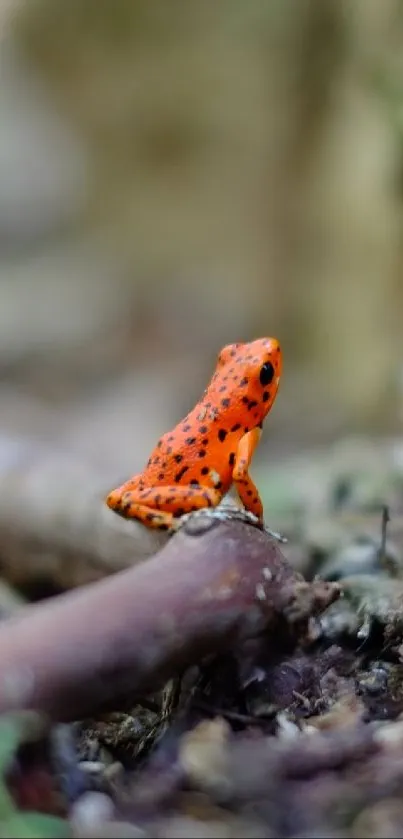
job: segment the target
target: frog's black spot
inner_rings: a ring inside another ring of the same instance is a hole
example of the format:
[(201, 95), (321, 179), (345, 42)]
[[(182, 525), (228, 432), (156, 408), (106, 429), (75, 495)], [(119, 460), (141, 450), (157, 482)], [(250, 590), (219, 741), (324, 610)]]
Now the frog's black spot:
[(152, 461), (151, 457), (150, 457), (147, 462), (147, 467), (149, 467), (151, 465)]
[(173, 434), (170, 434), (167, 439), (169, 443), (170, 442), (173, 442), (175, 438)]
[(207, 452), (205, 449), (200, 449), (198, 452), (199, 459), (200, 458), (204, 458), (206, 456)]
[(162, 523), (158, 525), (158, 529), (162, 531), (165, 531), (169, 529), (169, 528), (168, 524), (164, 523)]
[(164, 472), (160, 472), (157, 477), (158, 481), (162, 481), (164, 479), (165, 475), (165, 473)]
[(230, 398), (226, 397), (221, 400), (221, 403), (222, 407), (227, 408), (230, 406)]
[(241, 424), (239, 423), (237, 423), (233, 425), (231, 429), (231, 432), (235, 432), (239, 430), (241, 428)]
[(227, 386), (226, 385), (222, 385), (218, 390), (219, 393), (222, 393), (226, 391), (227, 390)]
[(162, 440), (159, 440), (157, 444), (157, 448), (160, 448), (162, 445)]
[(202, 435), (207, 433), (208, 431), (208, 427), (204, 425), (203, 425), (199, 427), (199, 433)]
[(270, 396), (270, 392), (266, 391), (264, 391), (262, 395), (262, 398), (263, 402), (267, 402), (269, 400)]
[(227, 435), (227, 431), (226, 430), (221, 428), (218, 432), (218, 439), (223, 443)]
[(159, 463), (160, 459), (160, 457), (159, 456), (155, 456), (152, 461), (153, 465), (157, 465)]
[(249, 426), (244, 426), (244, 432), (247, 433), (249, 432)]
[(252, 490), (247, 490), (247, 493), (246, 493), (248, 497), (252, 496), (253, 492)]
[(201, 440), (201, 444), (204, 446), (207, 446), (209, 441), (208, 442), (208, 437), (206, 437)]
[(215, 484), (215, 489), (220, 490), (222, 487), (222, 482), (220, 481)]
[(248, 379), (245, 375), (241, 380), (239, 384), (243, 387), (247, 385), (249, 380)]
[(249, 400), (247, 396), (243, 396), (241, 401), (243, 402), (241, 403), (248, 404), (249, 402)]
[(185, 510), (183, 507), (178, 507), (173, 514), (173, 516), (174, 518), (178, 518), (184, 515), (186, 511)]
[(258, 404), (257, 401), (251, 400), (248, 404), (248, 410), (252, 410), (253, 408), (257, 407)]
[(187, 432), (192, 429), (190, 424), (184, 424), (182, 427), (182, 431), (186, 433)]
[(175, 462), (179, 464), (183, 459), (183, 455), (181, 454), (177, 454), (173, 456), (175, 457), (174, 458)]
[(197, 479), (192, 479), (189, 485), (194, 487), (198, 487), (199, 485), (199, 483)]
[(203, 475), (207, 475), (209, 472), (209, 468), (210, 467), (206, 466), (201, 469), (201, 474)]
[(174, 476), (174, 481), (177, 483), (179, 483), (186, 472), (188, 471), (189, 467), (187, 466), (183, 466), (181, 470)]
[(193, 445), (196, 441), (196, 437), (189, 437), (185, 439), (185, 444), (189, 446)]
[(233, 466), (235, 462), (235, 452), (231, 452), (229, 456), (229, 465)]
[(234, 358), (236, 355), (237, 354), (235, 349), (233, 349), (230, 353), (230, 357)]
[(155, 516), (153, 513), (148, 513), (146, 516), (146, 520), (150, 522), (154, 520)]

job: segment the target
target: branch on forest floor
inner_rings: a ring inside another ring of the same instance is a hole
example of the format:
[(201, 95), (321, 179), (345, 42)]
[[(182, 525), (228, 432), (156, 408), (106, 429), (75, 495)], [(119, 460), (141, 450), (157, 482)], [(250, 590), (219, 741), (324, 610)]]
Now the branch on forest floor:
[(170, 678), (209, 655), (236, 648), (243, 640), (265, 633), (276, 649), (284, 636), (295, 643), (309, 633), (310, 620), (340, 595), (338, 585), (317, 580), (308, 584), (284, 559), (277, 543), (260, 530), (237, 521), (220, 522), (206, 516), (189, 522), (150, 560), (98, 582), (24, 609), (22, 613), (0, 626), (0, 712), (21, 708), (43, 711), (57, 719), (72, 719), (95, 712), (112, 701), (116, 703), (127, 695), (141, 695), (159, 688)]

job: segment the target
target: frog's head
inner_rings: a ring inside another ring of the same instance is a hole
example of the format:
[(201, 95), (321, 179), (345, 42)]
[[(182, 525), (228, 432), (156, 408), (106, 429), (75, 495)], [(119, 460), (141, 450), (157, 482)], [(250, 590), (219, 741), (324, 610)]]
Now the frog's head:
[(282, 355), (279, 342), (275, 338), (267, 337), (247, 343), (236, 343), (225, 346), (221, 351), (218, 358), (217, 370), (213, 379), (215, 392), (222, 393), (222, 397), (228, 404), (228, 408), (233, 414), (234, 410), (243, 418), (243, 425), (250, 428), (261, 424), (275, 401), (280, 381), (282, 370)]

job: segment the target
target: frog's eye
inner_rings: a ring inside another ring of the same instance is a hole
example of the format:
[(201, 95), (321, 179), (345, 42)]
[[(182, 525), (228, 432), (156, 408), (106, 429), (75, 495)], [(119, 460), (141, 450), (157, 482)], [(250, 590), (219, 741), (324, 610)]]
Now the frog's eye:
[(274, 377), (275, 373), (274, 368), (271, 362), (267, 362), (261, 367), (259, 375), (260, 382), (262, 386), (266, 386), (270, 384)]

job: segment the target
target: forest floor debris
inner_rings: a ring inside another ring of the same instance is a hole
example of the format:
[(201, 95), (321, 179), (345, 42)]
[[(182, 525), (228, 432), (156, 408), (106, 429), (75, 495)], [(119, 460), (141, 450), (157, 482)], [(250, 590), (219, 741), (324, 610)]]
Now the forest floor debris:
[[(313, 504), (307, 477), (307, 501), (296, 524), (294, 511), (268, 522), (290, 538), (284, 546), (245, 522), (210, 514), (189, 521), (150, 558), (77, 588), (32, 604), (8, 597), (0, 630), (0, 774), (0, 822), (7, 835), (130, 837), (309, 837), (403, 836), (403, 587), (403, 482), (399, 466), (375, 480), (372, 465), (365, 492), (365, 470), (340, 457), (336, 473), (326, 476), (326, 505), (315, 484), (318, 505)], [(7, 573), (3, 578), (6, 592), (11, 583)]]

